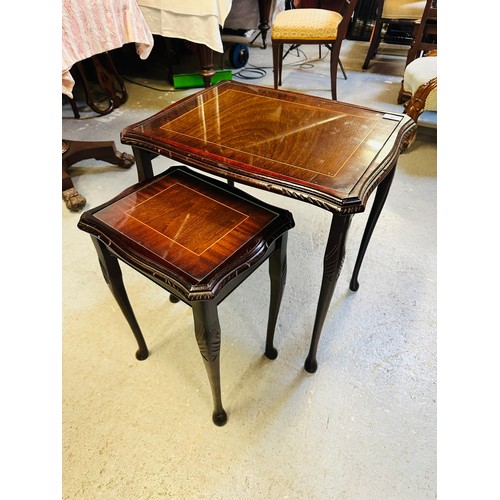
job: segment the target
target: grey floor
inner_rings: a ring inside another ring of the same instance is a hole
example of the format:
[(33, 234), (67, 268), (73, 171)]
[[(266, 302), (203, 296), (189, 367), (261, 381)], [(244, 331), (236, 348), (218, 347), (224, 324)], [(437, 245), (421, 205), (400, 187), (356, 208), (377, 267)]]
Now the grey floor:
[[(62, 437), (63, 499), (279, 499), (428, 499), (436, 497), (436, 206), (437, 174), (436, 115), (430, 112), (422, 121), (415, 143), (400, 158), (393, 185), (361, 270), (359, 292), (350, 292), (348, 284), (367, 214), (355, 215), (351, 226), (345, 262), (326, 321), (318, 352), (319, 369), (313, 376), (303, 370), (313, 324), (330, 214), (308, 204), (242, 186), (246, 191), (292, 211), (297, 222), (289, 237), (288, 279), (276, 334), (277, 360), (269, 361), (263, 354), (268, 297), (267, 268), (262, 267), (219, 307), (222, 332), (221, 370), (223, 398), (230, 420), (220, 429), (211, 422), (211, 393), (194, 337), (191, 310), (183, 304), (171, 304), (165, 291), (125, 267), (123, 271), (129, 295), (152, 355), (144, 362), (136, 361), (134, 338), (104, 281), (90, 237), (76, 228), (80, 213), (69, 212), (62, 201), (63, 363)], [(368, 71), (361, 70), (368, 43), (346, 41), (340, 55), (349, 79), (338, 78), (338, 99), (382, 110), (403, 112), (396, 101), (404, 65), (404, 51), (393, 47), (377, 57)], [(174, 91), (163, 81), (148, 77), (144, 84), (168, 90), (159, 91), (128, 83), (129, 102), (106, 116), (96, 117), (82, 108), (82, 119), (75, 120), (66, 101), (62, 105), (62, 136), (70, 140), (114, 140), (121, 151), (132, 152), (119, 141), (120, 130), (197, 90)], [(99, 205), (136, 181), (135, 166), (126, 171), (91, 159), (73, 167), (75, 187), (87, 198), (87, 209)], [(300, 57), (290, 54), (285, 61), (283, 88), (330, 98), (328, 62), (317, 60), (300, 69)], [(264, 78), (248, 81), (257, 85), (272, 86), (271, 50), (251, 47), (249, 64), (267, 68)], [(159, 173), (172, 164), (167, 159), (157, 159), (154, 170)], [(318, 57), (317, 47), (306, 47), (310, 60)]]

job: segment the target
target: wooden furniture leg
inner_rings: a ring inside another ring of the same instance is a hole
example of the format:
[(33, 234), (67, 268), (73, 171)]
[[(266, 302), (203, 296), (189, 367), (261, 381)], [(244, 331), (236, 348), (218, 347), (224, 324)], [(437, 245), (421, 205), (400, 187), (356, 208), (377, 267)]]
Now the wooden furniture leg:
[(69, 171), (70, 167), (76, 163), (83, 160), (93, 158), (104, 161), (122, 168), (130, 168), (134, 163), (134, 157), (127, 153), (117, 152), (114, 141), (74, 141), (63, 139), (62, 146), (62, 195), (63, 199), (66, 203), (67, 208), (73, 211), (78, 211), (84, 207), (86, 203), (86, 199), (75, 190)]
[(286, 278), (286, 232), (294, 226), (293, 216), (288, 211), (272, 206), (222, 182), (202, 176), (182, 166), (174, 167), (155, 177), (130, 187), (108, 202), (82, 214), (77, 227), (89, 233), (96, 248), (103, 276), (132, 330), (139, 346), (136, 357), (141, 360), (148, 358), (148, 350), (125, 290), (119, 260), (125, 263), (192, 308), (195, 335), (210, 383), (213, 400), (212, 421), (220, 427), (227, 422), (227, 414), (222, 405), (220, 378), (221, 331), (217, 306), (261, 265), (268, 259), (271, 291), (265, 353), (270, 360), (276, 358), (277, 352), (273, 345), (274, 333)]
[(132, 146), (132, 150), (135, 158), (139, 182), (152, 178), (154, 174), (153, 173), (152, 159), (153, 159), (159, 155), (137, 147)]
[(270, 23), (269, 25), (270, 18), (271, 0), (258, 0), (259, 12), (259, 18), (260, 20), (258, 28), (262, 37), (263, 46), (261, 47), (264, 49), (266, 48), (267, 34), (270, 28)]
[(90, 235), (96, 249), (102, 273), (107, 284), (126, 319), (135, 337), (139, 347), (135, 357), (139, 360), (146, 360), (149, 354), (146, 343), (131, 306), (124, 285), (121, 270), (117, 258), (110, 253), (105, 245), (95, 236)]
[(288, 234), (284, 233), (276, 244), (277, 248), (269, 258), (269, 271), (271, 292), (269, 310), (267, 333), (266, 339), (265, 354), (269, 359), (276, 359), (278, 352), (274, 345), (274, 334), (282, 298), (286, 281), (287, 267), (286, 254), (287, 256), (287, 242)]
[(311, 341), (309, 353), (305, 362), (305, 370), (311, 373), (315, 373), (317, 369), (317, 362), (316, 355), (320, 337), (323, 326), (329, 307), (342, 267), (345, 255), (345, 245), (352, 215), (346, 215), (332, 214), (332, 221), (324, 257), (323, 275), (321, 289)]
[(357, 291), (359, 287), (358, 277), (362, 262), (372, 234), (382, 210), (386, 200), (397, 168), (395, 166), (382, 181), (377, 189), (373, 205), (364, 231), (357, 258), (355, 264), (354, 269), (350, 283), (350, 289), (353, 291)]
[[(109, 53), (105, 53), (94, 56), (90, 58), (94, 66), (99, 88), (101, 92), (107, 99), (107, 105), (103, 107), (99, 104), (95, 98), (95, 94), (90, 85), (86, 74), (84, 62), (77, 62), (75, 66), (78, 70), (79, 76), (84, 89), (87, 105), (96, 113), (100, 115), (107, 115), (127, 101), (128, 97), (124, 81), (115, 66)], [(77, 119), (77, 114), (72, 104), (73, 111)]]
[(212, 418), (215, 425), (222, 426), (227, 422), (227, 414), (222, 405), (220, 381), (220, 357), (221, 331), (217, 309), (217, 304), (213, 301), (198, 301), (192, 303), (195, 333), (200, 352), (204, 362), (212, 392), (214, 408)]
[(200, 44), (196, 44), (201, 68), (200, 74), (203, 79), (205, 88), (211, 86), (211, 81), (212, 77), (215, 73), (213, 66), (213, 51), (208, 47), (204, 45)]

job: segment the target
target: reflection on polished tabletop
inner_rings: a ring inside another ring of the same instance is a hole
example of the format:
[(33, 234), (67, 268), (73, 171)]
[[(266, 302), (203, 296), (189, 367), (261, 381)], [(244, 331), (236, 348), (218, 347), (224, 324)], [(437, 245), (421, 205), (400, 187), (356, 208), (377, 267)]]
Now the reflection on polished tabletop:
[(346, 238), (352, 214), (364, 211), (370, 194), (377, 188), (377, 194), (370, 214), (351, 282), (351, 289), (358, 289), (357, 277), (366, 248), (389, 191), (398, 158), (406, 136), (416, 128), (413, 120), (405, 115), (374, 110), (337, 101), (230, 81), (226, 81), (203, 90), (174, 104), (151, 117), (125, 128), (121, 135), (122, 142), (133, 146), (140, 180), (153, 177), (152, 158), (163, 155), (190, 166), (242, 183), (308, 202), (330, 211), (333, 216), (324, 261), (323, 279), (309, 355), (306, 361), (306, 369), (311, 372), (317, 371), (316, 351), (322, 327), (344, 259)]
[[(180, 101), (150, 118), (126, 128), (122, 133), (122, 142), (140, 147), (199, 167), (245, 183), (272, 190), (288, 189), (310, 195), (312, 203), (323, 204), (326, 209), (348, 213), (362, 211), (369, 194), (380, 180), (380, 175), (399, 156), (401, 137), (414, 127), (412, 120), (404, 115), (380, 112), (336, 101), (230, 82), (224, 82)], [(272, 182), (270, 186), (260, 186), (260, 182)]]
[(207, 371), (214, 404), (212, 420), (219, 427), (227, 422), (227, 414), (222, 403), (220, 367), (221, 329), (217, 306), (266, 261), (268, 262), (270, 296), (265, 355), (270, 359), (275, 359), (278, 353), (274, 346), (274, 334), (286, 280), (287, 231), (295, 226), (292, 214), (286, 210), (270, 205), (227, 183), (203, 175), (184, 166), (175, 166), (147, 181), (133, 185), (106, 203), (83, 213), (77, 226), (90, 235), (97, 252), (103, 276), (135, 336), (138, 346), (137, 359), (144, 360), (149, 356), (149, 350), (126, 292), (119, 260), (128, 265), (192, 308), (196, 340)]

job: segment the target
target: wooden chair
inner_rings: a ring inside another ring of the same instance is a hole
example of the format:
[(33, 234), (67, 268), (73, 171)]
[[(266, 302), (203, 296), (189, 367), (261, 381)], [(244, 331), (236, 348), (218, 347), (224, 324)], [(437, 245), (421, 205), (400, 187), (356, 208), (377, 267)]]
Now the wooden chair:
[[(420, 116), (425, 111), (437, 111), (437, 51), (431, 51), (427, 56), (416, 58), (406, 67), (398, 98), (398, 104), (404, 101), (405, 113), (413, 119), (416, 124)], [(414, 142), (416, 135), (416, 129), (413, 133), (407, 136), (403, 145), (403, 149), (407, 148)]]
[(423, 14), (411, 46), (407, 56), (406, 66), (408, 66), (412, 61), (426, 53), (432, 51), (437, 50), (437, 0), (427, 0)]
[(332, 99), (337, 100), (337, 71), (339, 64), (339, 58), (342, 42), (346, 36), (348, 27), (358, 0), (342, 0), (338, 11), (322, 9), (311, 9), (305, 8), (286, 10), (279, 13), (273, 22), (272, 33), (274, 85), (275, 90), (282, 84), (283, 50), (283, 44), (305, 44), (326, 45), (330, 51), (330, 71)]
[(415, 36), (426, 5), (426, 0), (378, 0), (376, 10), (376, 17), (374, 26), (371, 35), (368, 51), (362, 69), (368, 69), (370, 63), (377, 53), (380, 43), (384, 37), (383, 27), (391, 26), (404, 26), (412, 31), (412, 41)]
[(274, 332), (286, 278), (286, 253), (287, 231), (294, 226), (292, 214), (285, 210), (269, 205), (230, 185), (202, 175), (179, 165), (149, 180), (135, 184), (107, 203), (83, 213), (78, 224), (79, 228), (91, 235), (105, 280), (128, 322), (139, 346), (136, 356), (140, 361), (149, 357), (148, 349), (126, 293), (119, 264), (122, 261), (169, 292), (172, 296), (190, 306), (193, 311), (195, 335), (211, 386), (214, 408), (212, 417), (214, 424), (221, 426), (226, 423), (227, 415), (222, 405), (219, 361), (221, 334), (217, 306), (262, 264), (268, 259), (271, 292), (265, 353), (268, 358), (275, 359), (278, 351), (273, 346)]

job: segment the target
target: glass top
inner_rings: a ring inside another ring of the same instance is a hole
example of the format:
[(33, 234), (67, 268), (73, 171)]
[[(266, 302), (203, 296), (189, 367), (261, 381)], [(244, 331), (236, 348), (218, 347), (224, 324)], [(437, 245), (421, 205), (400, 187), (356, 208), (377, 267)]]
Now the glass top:
[(234, 82), (222, 82), (176, 103), (150, 118), (125, 129), (121, 141), (158, 152), (190, 165), (261, 187), (260, 182), (271, 183), (266, 189), (288, 191), (281, 193), (293, 195), (292, 191), (298, 190), (315, 200), (319, 198), (334, 205), (363, 204), (363, 191), (366, 198), (373, 189), (371, 184), (380, 182), (388, 167), (393, 167), (399, 154), (404, 131), (412, 126), (412, 121), (405, 115), (383, 112), (326, 99)]

